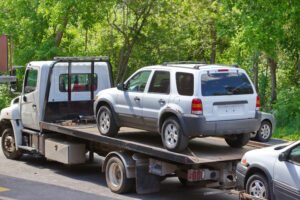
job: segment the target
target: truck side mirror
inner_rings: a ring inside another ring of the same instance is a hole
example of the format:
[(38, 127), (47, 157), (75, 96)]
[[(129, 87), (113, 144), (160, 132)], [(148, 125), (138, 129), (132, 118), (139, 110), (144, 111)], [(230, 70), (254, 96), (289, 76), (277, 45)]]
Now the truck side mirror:
[(123, 83), (118, 83), (117, 85), (117, 89), (120, 90), (124, 91), (125, 90), (126, 90), (125, 84)]
[(286, 161), (287, 159), (287, 153), (285, 152), (283, 152), (279, 155), (278, 160), (282, 162), (282, 161)]

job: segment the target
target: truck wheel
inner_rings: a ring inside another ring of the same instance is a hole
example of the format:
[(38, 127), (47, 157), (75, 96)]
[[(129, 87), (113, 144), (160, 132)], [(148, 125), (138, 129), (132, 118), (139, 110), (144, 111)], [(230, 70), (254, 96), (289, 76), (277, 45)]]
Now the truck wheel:
[(269, 186), (268, 182), (264, 175), (260, 174), (262, 173), (259, 173), (251, 175), (246, 184), (246, 192), (251, 195), (257, 198), (258, 198), (270, 199)]
[(118, 133), (119, 127), (117, 127), (116, 123), (112, 115), (111, 109), (106, 106), (101, 106), (98, 112), (97, 117), (97, 125), (98, 129), (101, 134), (106, 136), (115, 137)]
[(236, 148), (240, 148), (247, 144), (250, 139), (250, 134), (248, 133), (246, 134), (239, 134), (227, 136), (225, 138), (226, 143), (231, 147)]
[(260, 127), (255, 137), (256, 140), (261, 142), (265, 142), (269, 141), (272, 135), (272, 126), (270, 122), (265, 120), (265, 121), (262, 122)]
[(189, 139), (188, 137), (184, 135), (183, 131), (178, 121), (175, 117), (169, 117), (171, 118), (167, 118), (164, 122), (161, 130), (161, 134), (162, 140), (164, 147), (170, 151), (176, 152), (180, 152), (184, 150), (188, 145)]
[(1, 142), (2, 150), (6, 158), (15, 160), (19, 159), (22, 155), (22, 153), (21, 151), (16, 149), (15, 139), (14, 134), (12, 128), (7, 128), (3, 131), (2, 138)]
[(107, 163), (105, 172), (106, 178), (106, 182), (111, 191), (119, 194), (128, 192), (133, 187), (134, 183), (134, 179), (130, 179), (126, 177), (126, 171), (123, 163), (118, 157), (114, 156), (110, 158), (109, 159)]

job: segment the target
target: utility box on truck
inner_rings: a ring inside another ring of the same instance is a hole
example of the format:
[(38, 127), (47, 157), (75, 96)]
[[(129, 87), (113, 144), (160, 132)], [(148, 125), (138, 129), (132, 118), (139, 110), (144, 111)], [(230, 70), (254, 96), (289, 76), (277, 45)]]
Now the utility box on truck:
[(45, 157), (49, 159), (53, 160), (66, 164), (80, 164), (85, 163), (86, 159), (85, 155), (86, 151), (86, 149), (85, 144), (66, 141), (58, 139), (53, 138), (49, 138), (45, 140)]

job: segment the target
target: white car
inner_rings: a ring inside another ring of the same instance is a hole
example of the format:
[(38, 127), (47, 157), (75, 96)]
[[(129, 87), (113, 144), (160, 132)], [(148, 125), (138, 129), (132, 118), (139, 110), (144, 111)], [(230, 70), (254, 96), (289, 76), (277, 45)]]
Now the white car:
[(237, 167), (237, 180), (238, 188), (245, 189), (247, 193), (255, 197), (273, 200), (300, 200), (300, 140), (289, 145), (283, 144), (265, 148), (250, 151), (245, 154)]
[(233, 66), (198, 64), (170, 64), (144, 67), (136, 72), (124, 83), (118, 84), (117, 88), (106, 89), (97, 94), (94, 104), (94, 111), (97, 121), (98, 128), (100, 133), (111, 137), (116, 136), (120, 127), (125, 126), (160, 133), (164, 147), (171, 151), (179, 152), (185, 149), (188, 145), (189, 140), (195, 137), (218, 136), (222, 136), (231, 147), (238, 148), (246, 145), (250, 138), (250, 133), (255, 132), (259, 129), (261, 116), (259, 109), (260, 107), (260, 101), (253, 85), (245, 70)]

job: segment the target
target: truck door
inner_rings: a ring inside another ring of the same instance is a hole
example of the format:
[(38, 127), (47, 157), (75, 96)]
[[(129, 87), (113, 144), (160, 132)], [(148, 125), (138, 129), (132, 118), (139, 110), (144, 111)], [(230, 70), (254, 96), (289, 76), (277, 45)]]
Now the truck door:
[(21, 119), (24, 127), (27, 128), (34, 129), (38, 130), (39, 128), (38, 105), (39, 107), (38, 96), (39, 93), (38, 88), (39, 88), (37, 83), (38, 83), (39, 68), (37, 67), (31, 67), (27, 69), (25, 73), (25, 78), (23, 87), (23, 91), (21, 99)]

